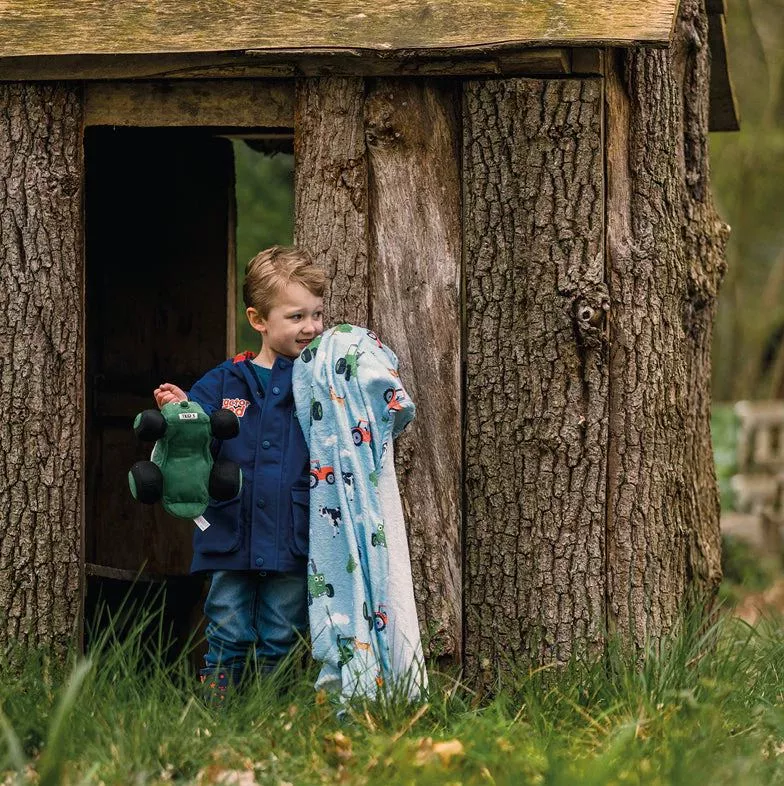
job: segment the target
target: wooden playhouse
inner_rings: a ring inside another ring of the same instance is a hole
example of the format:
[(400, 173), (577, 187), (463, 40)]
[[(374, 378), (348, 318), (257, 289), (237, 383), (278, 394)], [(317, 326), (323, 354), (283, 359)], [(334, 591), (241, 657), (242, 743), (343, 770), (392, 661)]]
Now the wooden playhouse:
[(737, 128), (726, 62), (722, 0), (455, 0), (273, 2), (253, 0), (208, 4), (187, 0), (0, 0), (0, 462), (0, 615), (5, 636), (63, 647), (81, 632), (84, 605), (101, 581), (129, 582), (137, 573), (181, 587), (180, 609), (199, 609), (199, 587), (188, 583), (191, 526), (133, 502), (124, 484), (127, 469), (139, 452), (129, 428), (132, 416), (151, 404), (150, 390), (165, 377), (185, 385), (233, 351), (235, 294), (233, 137), (295, 149), (296, 238), (329, 272), (328, 320), (370, 325), (396, 350), (419, 415), (398, 448), (398, 470), (409, 529), (419, 612), (431, 652), (487, 670), (506, 652), (565, 659), (575, 646), (600, 647), (607, 629), (624, 631), (637, 644), (666, 630), (689, 586), (711, 589), (718, 579), (718, 525), (707, 424), (711, 323), (727, 234), (709, 199), (706, 131)]

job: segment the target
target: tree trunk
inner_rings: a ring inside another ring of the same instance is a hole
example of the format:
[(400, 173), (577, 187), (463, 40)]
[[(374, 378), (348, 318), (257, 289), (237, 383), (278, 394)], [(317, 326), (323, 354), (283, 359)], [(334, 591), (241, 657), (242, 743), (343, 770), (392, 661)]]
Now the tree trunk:
[(76, 634), (80, 602), (83, 513), (83, 359), (82, 110), (80, 90), (65, 85), (0, 84), (0, 375), (0, 409), (4, 413), (0, 441), (0, 615), (4, 637), (26, 644), (46, 644), (63, 653)]
[[(708, 74), (707, 19), (701, 0), (686, 0), (681, 6), (673, 49), (609, 52), (604, 100), (598, 82), (506, 80), (468, 83), (465, 92), (464, 217), (467, 300), (466, 447), (466, 661), (474, 674), (520, 654), (541, 662), (566, 659), (577, 649), (601, 647), (608, 628), (639, 649), (671, 630), (678, 612), (690, 599), (711, 597), (720, 579), (719, 505), (710, 439), (710, 348), (716, 296), (724, 271), (723, 253), (727, 231), (715, 215), (710, 195), (707, 152)], [(606, 166), (601, 162), (602, 113), (606, 127)]]
[(330, 287), (325, 302), (327, 324), (347, 323), (367, 325), (369, 300), (368, 285), (367, 171), (363, 117), (364, 95), (364, 79), (357, 77), (327, 77), (297, 80), (296, 88), (295, 119), (295, 242), (309, 251), (326, 272)]
[(461, 514), (461, 383), (460, 279), (461, 251), (458, 90), (453, 82), (377, 79), (369, 89), (365, 110), (369, 163), (369, 219), (371, 230), (371, 324), (399, 356), (402, 382), (417, 406), (417, 417), (401, 439), (395, 453), (404, 511), (408, 528), (418, 611), (429, 655), (459, 657), (462, 649)]
[(376, 80), (366, 101), (365, 81), (357, 78), (301, 79), (297, 88), (295, 140), (296, 172), (296, 238), (326, 270), (331, 285), (326, 307), (329, 325), (344, 321), (376, 328), (385, 342), (400, 356), (402, 381), (418, 408), (417, 418), (401, 440), (395, 461), (407, 524), (418, 610), (428, 655), (461, 656), (460, 559), (460, 352), (459, 267), (460, 263), (458, 119), (454, 108), (454, 89), (445, 84), (389, 79)]
[(710, 438), (710, 351), (717, 292), (724, 272), (723, 250), (727, 232), (715, 215), (710, 193), (707, 142), (709, 59), (706, 15), (702, 0), (683, 0), (671, 51), (634, 50), (612, 59), (607, 77), (608, 199), (607, 247), (612, 318), (610, 336), (610, 422), (607, 514), (607, 613), (609, 627), (639, 647), (669, 631), (688, 595), (711, 596), (720, 579), (719, 501)]
[(575, 644), (593, 649), (602, 642), (605, 593), (604, 513), (607, 446), (608, 380), (605, 317), (607, 303), (603, 255), (602, 81), (598, 80), (511, 80), (467, 82), (464, 105), (464, 218), (467, 309), (465, 586), (466, 664), (472, 674), (526, 653), (539, 660), (569, 657)]

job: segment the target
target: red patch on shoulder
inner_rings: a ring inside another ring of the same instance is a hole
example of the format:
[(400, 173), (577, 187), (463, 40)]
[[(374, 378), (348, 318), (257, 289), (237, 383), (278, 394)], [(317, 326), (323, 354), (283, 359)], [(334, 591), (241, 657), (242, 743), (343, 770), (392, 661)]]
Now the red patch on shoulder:
[(255, 357), (255, 353), (251, 351), (246, 351), (233, 356), (233, 363), (237, 364), (242, 362), (248, 359), (252, 359)]
[(251, 402), (240, 398), (232, 398), (234, 399), (225, 398), (222, 402), (222, 408), (230, 410), (239, 418), (242, 418)]

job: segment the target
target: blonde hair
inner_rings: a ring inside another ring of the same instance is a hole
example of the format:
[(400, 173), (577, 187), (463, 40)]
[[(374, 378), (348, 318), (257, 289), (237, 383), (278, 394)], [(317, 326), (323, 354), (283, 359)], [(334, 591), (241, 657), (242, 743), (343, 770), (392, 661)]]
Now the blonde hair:
[(278, 296), (290, 282), (298, 283), (317, 297), (323, 297), (326, 283), (326, 277), (324, 271), (314, 263), (307, 251), (297, 247), (276, 246), (260, 251), (247, 265), (243, 287), (243, 298), (246, 308), (254, 308), (262, 317), (266, 319)]

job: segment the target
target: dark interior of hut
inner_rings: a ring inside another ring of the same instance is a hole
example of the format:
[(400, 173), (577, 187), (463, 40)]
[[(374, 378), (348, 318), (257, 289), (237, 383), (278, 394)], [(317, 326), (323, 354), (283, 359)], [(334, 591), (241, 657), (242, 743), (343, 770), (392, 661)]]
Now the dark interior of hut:
[[(207, 579), (189, 576), (193, 522), (168, 516), (159, 505), (145, 506), (131, 499), (126, 475), (133, 462), (149, 457), (151, 445), (137, 442), (132, 433), (133, 417), (153, 405), (152, 390), (163, 381), (172, 381), (186, 390), (200, 375), (234, 352), (236, 323), (235, 174), (231, 129), (135, 128), (91, 127), (85, 131), (86, 208), (86, 388), (85, 561), (85, 648), (89, 650), (93, 630), (106, 629), (106, 619), (96, 626), (101, 615), (113, 615), (118, 636), (154, 606), (158, 615), (149, 628), (152, 637), (159, 627), (173, 637), (171, 656), (175, 658), (190, 637), (201, 638), (201, 610)], [(270, 143), (260, 133), (251, 135), (256, 148), (291, 143), (281, 134), (269, 134)], [(198, 642), (191, 655), (195, 666), (202, 652)]]

